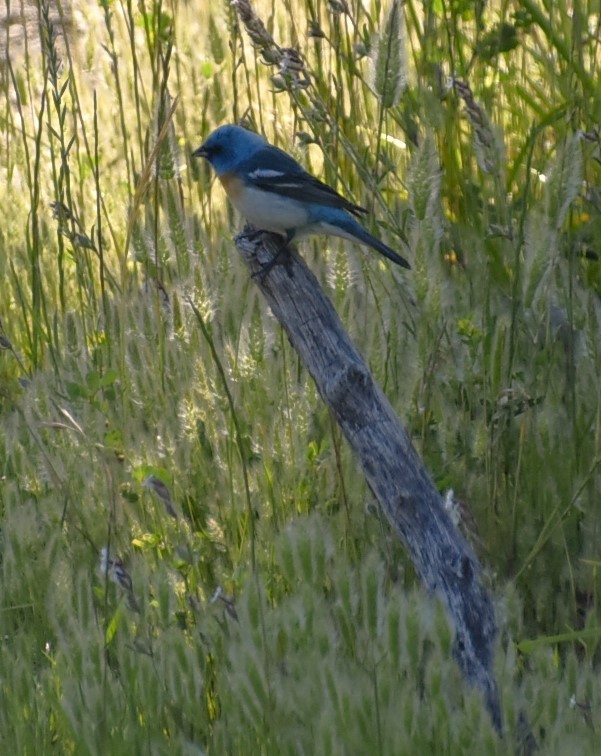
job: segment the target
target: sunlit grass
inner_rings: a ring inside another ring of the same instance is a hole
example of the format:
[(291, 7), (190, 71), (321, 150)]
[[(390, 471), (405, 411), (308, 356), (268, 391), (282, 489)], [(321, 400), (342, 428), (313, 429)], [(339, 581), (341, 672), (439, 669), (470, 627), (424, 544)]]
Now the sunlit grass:
[[(39, 23), (25, 26), (27, 46), (13, 37), (2, 66), (0, 177), (0, 363), (2, 560), (0, 741), (6, 753), (60, 752), (368, 753), (511, 752), (522, 707), (540, 743), (557, 752), (594, 753), (598, 726), (600, 367), (599, 332), (599, 165), (598, 18), (591, 6), (490, 5), (481, 19), (453, 4), (403, 5), (406, 28), (387, 49), (384, 35), (392, 5), (319, 3), (253, 6), (264, 26), (245, 26), (233, 5), (205, 3), (162, 5), (106, 4), (80, 12), (65, 39), (42, 7)], [(381, 518), (333, 421), (237, 256), (231, 237), (240, 225), (205, 164), (191, 162), (190, 153), (217, 124), (241, 120), (255, 127), (340, 191), (372, 210), (371, 229), (412, 262), (412, 270), (401, 274), (368, 250), (334, 240), (304, 241), (300, 247), (411, 434), (441, 492), (451, 488), (498, 597), (502, 631), (497, 667), (509, 736), (499, 743), (476, 696), (464, 688), (450, 654), (449, 632), (440, 609), (417, 587), (410, 563)], [(131, 580), (131, 588), (99, 570), (103, 546)], [(407, 67), (403, 87), (386, 90), (386, 60)], [(156, 474), (168, 491), (144, 484)]]

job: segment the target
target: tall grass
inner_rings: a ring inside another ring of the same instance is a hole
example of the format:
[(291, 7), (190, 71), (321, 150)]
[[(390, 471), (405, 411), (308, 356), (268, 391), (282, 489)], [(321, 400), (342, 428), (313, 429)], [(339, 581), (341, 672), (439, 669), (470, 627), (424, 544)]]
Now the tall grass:
[[(551, 752), (594, 753), (599, 699), (600, 348), (598, 15), (592, 4), (325, 3), (102, 3), (72, 16), (41, 3), (20, 39), (11, 33), (1, 70), (0, 385), (1, 636), (0, 739), (4, 752), (129, 753), (323, 753), (510, 752), (519, 736), (519, 710), (526, 709), (536, 738)], [(412, 261), (413, 271), (399, 274), (371, 252), (334, 240), (303, 241), (302, 249), (399, 413), (438, 485), (487, 566), (503, 626), (497, 664), (508, 734), (497, 741), (477, 696), (461, 686), (444, 614), (416, 585), (411, 565), (375, 510), (368, 490), (312, 384), (236, 257), (231, 236), (239, 224), (205, 164), (190, 161), (190, 153), (215, 126), (238, 120), (254, 126), (338, 189), (372, 211), (371, 229)], [(99, 569), (103, 547), (111, 563)]]

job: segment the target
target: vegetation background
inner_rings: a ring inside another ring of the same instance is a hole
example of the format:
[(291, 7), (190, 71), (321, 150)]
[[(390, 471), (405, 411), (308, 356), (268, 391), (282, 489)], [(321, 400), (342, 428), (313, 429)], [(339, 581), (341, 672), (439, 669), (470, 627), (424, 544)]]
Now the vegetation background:
[[(359, 754), (514, 753), (523, 708), (542, 753), (598, 753), (600, 718), (601, 364), (600, 9), (593, 0), (504, 2), (308, 0), (303, 2), (113, 1), (66, 6), (23, 6), (6, 0), (2, 20), (0, 191), (0, 540), (0, 747), (4, 753)], [(406, 274), (368, 250), (332, 239), (302, 242), (304, 254), (400, 416), (456, 519), (478, 551), (496, 599), (501, 630), (496, 663), (507, 733), (498, 740), (476, 693), (465, 688), (451, 656), (452, 637), (442, 609), (422, 591), (405, 554), (378, 512), (338, 430), (235, 253), (231, 237), (239, 225), (207, 168), (189, 155), (218, 124), (242, 121), (251, 125), (349, 197), (373, 211), (372, 229), (413, 263)]]

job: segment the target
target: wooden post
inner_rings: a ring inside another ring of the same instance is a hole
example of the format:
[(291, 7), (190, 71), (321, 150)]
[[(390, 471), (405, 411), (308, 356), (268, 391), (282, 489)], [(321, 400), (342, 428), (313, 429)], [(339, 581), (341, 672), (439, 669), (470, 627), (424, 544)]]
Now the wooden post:
[(283, 264), (274, 265), (264, 276), (260, 271), (278, 251), (277, 243), (267, 235), (258, 241), (244, 231), (236, 240), (236, 244), (275, 316), (286, 332), (292, 345), (315, 382), (322, 398), (334, 414), (362, 469), (369, 486), (409, 554), (418, 573), (427, 587), (439, 596), (445, 605), (455, 631), (454, 655), (466, 681), (480, 690), (497, 732), (501, 735), (503, 730), (501, 707), (492, 665), (497, 629), (492, 601), (482, 584), (480, 566), (472, 550), (451, 520), (436, 489), (401, 422), (346, 333), (334, 309), (317, 280), (293, 248)]

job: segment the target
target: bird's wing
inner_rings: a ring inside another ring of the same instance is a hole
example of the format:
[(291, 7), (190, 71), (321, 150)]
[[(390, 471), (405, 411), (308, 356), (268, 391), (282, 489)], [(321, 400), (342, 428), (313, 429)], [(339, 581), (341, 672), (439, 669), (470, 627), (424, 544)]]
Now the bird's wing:
[(312, 176), (301, 167), (293, 158), (283, 151), (270, 145), (259, 150), (241, 164), (237, 172), (242, 173), (247, 184), (267, 192), (272, 192), (301, 202), (318, 204), (346, 210), (354, 215), (359, 216), (367, 212), (364, 208), (348, 201), (331, 187)]

